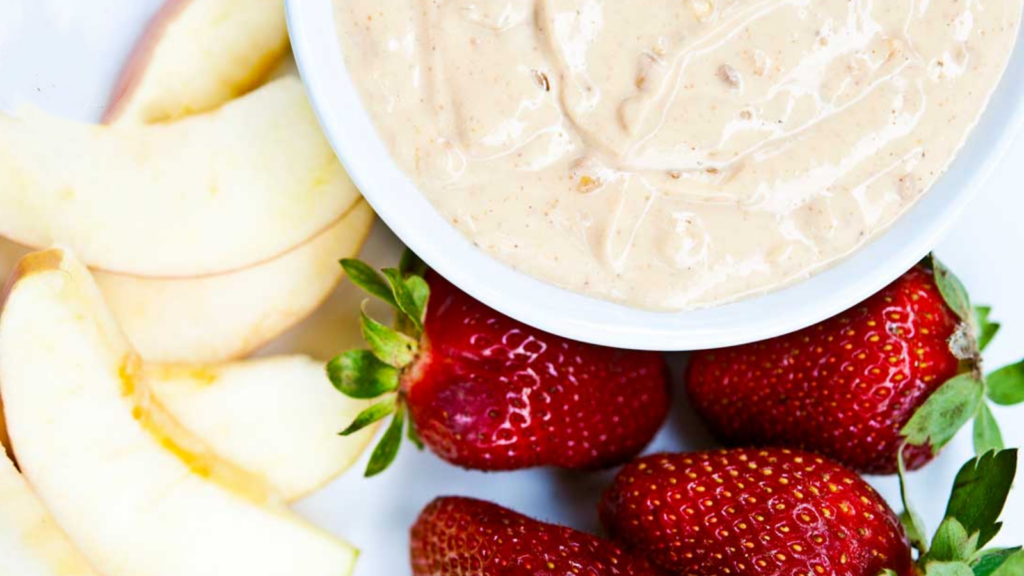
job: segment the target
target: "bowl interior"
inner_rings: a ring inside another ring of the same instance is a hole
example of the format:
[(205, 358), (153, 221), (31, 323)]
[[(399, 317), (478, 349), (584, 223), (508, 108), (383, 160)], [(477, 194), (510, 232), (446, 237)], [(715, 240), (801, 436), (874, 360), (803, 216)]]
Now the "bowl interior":
[(508, 267), (478, 249), (444, 219), (391, 158), (347, 72), (336, 31), (333, 0), (287, 0), (292, 46), (316, 113), (339, 158), (374, 209), (399, 238), (433, 268), (476, 299), (527, 324), (571, 339), (624, 348), (679, 351), (720, 347), (760, 340), (801, 329), (845, 310), (884, 287), (926, 255), (981, 188), (1010, 145), (1024, 118), (1024, 42), (1018, 42), (1006, 73), (976, 129), (946, 175), (888, 230), (839, 264), (808, 279), (771, 293), (708, 309), (668, 313), (639, 310), (573, 293), (542, 282)]

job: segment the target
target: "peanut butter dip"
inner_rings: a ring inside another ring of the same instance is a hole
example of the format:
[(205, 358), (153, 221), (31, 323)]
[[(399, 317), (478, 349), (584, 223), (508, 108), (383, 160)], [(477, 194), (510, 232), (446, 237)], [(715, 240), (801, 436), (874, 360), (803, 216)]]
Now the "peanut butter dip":
[(714, 305), (783, 286), (827, 267), (878, 235), (922, 196), (948, 167), (978, 119), (1004, 71), (1016, 39), (1023, 0), (336, 0), (337, 24), (349, 72), (392, 155), (438, 210), (479, 248), (515, 268), (556, 285), (600, 298), (648, 309), (679, 310)]

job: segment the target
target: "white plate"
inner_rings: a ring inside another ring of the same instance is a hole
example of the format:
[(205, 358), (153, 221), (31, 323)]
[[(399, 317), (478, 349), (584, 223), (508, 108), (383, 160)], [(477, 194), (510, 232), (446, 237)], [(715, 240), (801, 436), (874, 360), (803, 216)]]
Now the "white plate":
[[(534, 516), (584, 529), (596, 528), (595, 500), (606, 484), (607, 475), (582, 475), (543, 470), (488, 475), (453, 469), (427, 453), (417, 453), (406, 445), (393, 469), (374, 480), (364, 480), (360, 473), (366, 458), (350, 473), (298, 505), (298, 512), (363, 549), (355, 576), (401, 576), (409, 574), (407, 531), (421, 508), (434, 497), (444, 494), (476, 496), (497, 502)], [(157, 10), (161, 0), (0, 0), (0, 109), (9, 109), (18, 102), (29, 101), (51, 111), (83, 120), (99, 119), (115, 76), (149, 16)], [(998, 263), (1019, 261), (1024, 235), (1019, 216), (1024, 213), (1024, 144), (1021, 140), (989, 186), (940, 249), (940, 255), (958, 271), (978, 301), (992, 304), (1005, 327), (986, 355), (996, 367), (1024, 356), (1024, 300), (1020, 296), (1024, 275), (1019, 266), (999, 267)], [(961, 434), (937, 461), (911, 479), (915, 497), (930, 528), (937, 527), (954, 473), (971, 454), (969, 433)], [(695, 450), (711, 444), (681, 399), (651, 450)], [(993, 545), (1008, 546), (1024, 542), (1024, 490), (1016, 490), (1004, 515), (1007, 525)], [(391, 265), (398, 259), (400, 247), (384, 226), (378, 226), (362, 255), (377, 266)], [(342, 350), (352, 343), (304, 339), (299, 329), (273, 345), (273, 352), (309, 351), (322, 356)], [(358, 296), (348, 283), (312, 322), (355, 322), (348, 312)], [(1024, 420), (1007, 410), (996, 408), (1008, 445), (1024, 445)], [(895, 480), (874, 478), (869, 481), (898, 509), (898, 493)]]
[(332, 0), (287, 0), (294, 52), (315, 108), (334, 147), (360, 189), (389, 227), (430, 265), (472, 296), (523, 322), (569, 338), (625, 348), (680, 351), (719, 347), (764, 339), (806, 327), (854, 305), (892, 281), (928, 253), (986, 181), (1024, 119), (1024, 43), (1019, 43), (1008, 71), (980, 125), (946, 176), (884, 235), (830, 270), (777, 292), (718, 307), (682, 313), (660, 313), (629, 308), (563, 290), (513, 270), (479, 250), (444, 219), (393, 161), (376, 131), (347, 72), (337, 38)]

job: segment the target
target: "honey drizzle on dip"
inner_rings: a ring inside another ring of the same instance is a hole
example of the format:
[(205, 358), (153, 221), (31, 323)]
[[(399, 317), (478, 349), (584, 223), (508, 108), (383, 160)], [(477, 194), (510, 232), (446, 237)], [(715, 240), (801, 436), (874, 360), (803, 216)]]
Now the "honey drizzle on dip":
[(640, 308), (678, 310), (708, 306), (771, 290), (806, 277), (844, 257), (883, 231), (924, 193), (947, 168), (978, 119), (1005, 68), (1017, 36), (1023, 0), (388, 0), (336, 0), (336, 18), (347, 66), (390, 153), (439, 211), (478, 247), (514, 268), (570, 290)]

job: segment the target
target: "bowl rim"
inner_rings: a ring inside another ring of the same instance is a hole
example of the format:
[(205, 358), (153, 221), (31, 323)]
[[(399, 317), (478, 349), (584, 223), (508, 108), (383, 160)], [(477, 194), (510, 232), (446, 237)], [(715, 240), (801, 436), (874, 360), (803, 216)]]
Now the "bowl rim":
[(553, 334), (580, 341), (621, 348), (663, 351), (684, 351), (725, 347), (763, 340), (802, 329), (846, 310), (883, 288), (926, 256), (982, 189), (1024, 125), (1024, 64), (1024, 47), (1022, 27), (1008, 65), (984, 113), (950, 167), (940, 180), (897, 220), (875, 238), (829, 268), (768, 293), (709, 308), (678, 312), (659, 312), (628, 307), (562, 289), (509, 267), (476, 247), (436, 210), (392, 159), (347, 72), (337, 34), (333, 0), (285, 0), (293, 51), (315, 112), (331, 144), (354, 182), (386, 225), (427, 264), (476, 299), (513, 318)]

